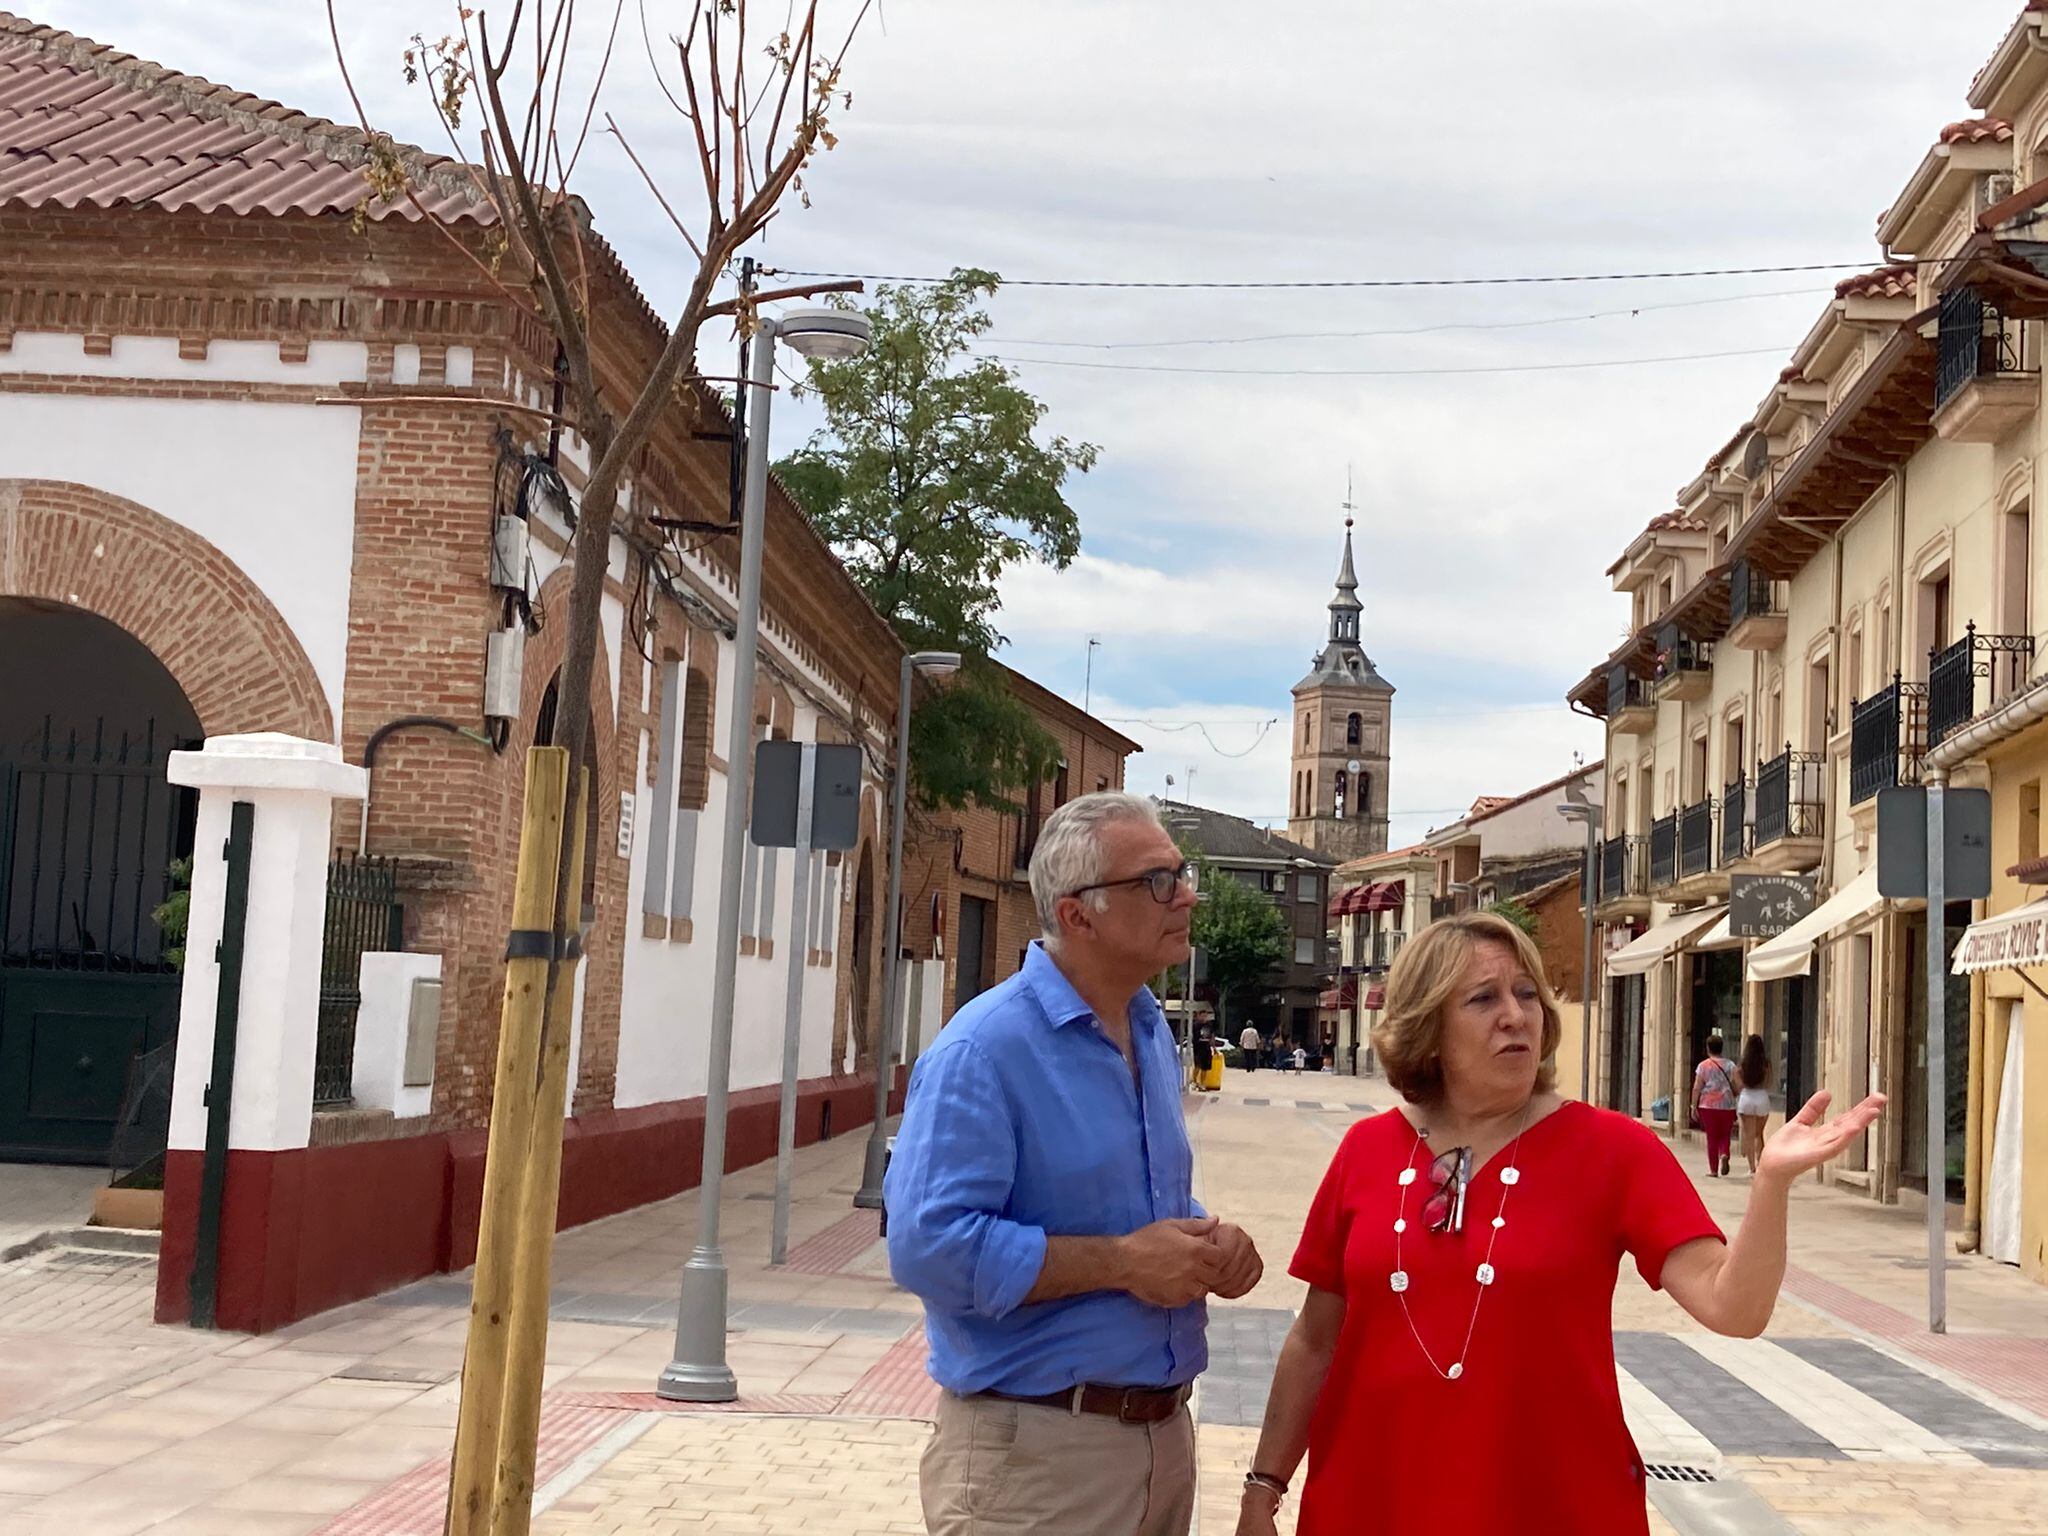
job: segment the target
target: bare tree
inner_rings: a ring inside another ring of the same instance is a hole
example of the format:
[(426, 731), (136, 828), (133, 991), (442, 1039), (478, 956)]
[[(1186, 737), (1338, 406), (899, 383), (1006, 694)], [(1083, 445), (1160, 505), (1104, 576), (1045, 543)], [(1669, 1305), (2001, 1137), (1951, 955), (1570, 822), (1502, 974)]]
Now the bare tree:
[[(683, 24), (663, 39), (650, 24), (647, 0), (634, 0), (647, 69), (687, 133), (678, 179), (691, 187), (688, 200), (671, 191), (661, 158), (637, 152), (604, 104), (627, 1), (614, 0), (600, 56), (586, 84), (571, 86), (579, 13), (577, 0), (514, 0), (501, 27), (484, 7), (455, 6), (452, 30), (434, 38), (416, 32), (402, 54), (406, 79), (424, 88), (454, 154), (454, 167), (434, 165), (435, 178), (462, 177), (496, 216), (481, 249), (458, 236), (419, 189), (427, 163), (370, 126), (343, 53), (332, 0), (327, 0), (330, 37), (369, 144), (366, 174), (372, 202), (405, 200), (418, 217), (438, 226), (504, 297), (527, 308), (555, 336), (569, 410), (564, 421), (587, 443), (590, 466), (578, 506), (556, 738), (573, 765), (583, 762), (604, 577), (622, 482), (664, 409), (696, 410), (698, 385), (735, 381), (706, 376), (698, 369), (695, 340), (707, 320), (731, 314), (741, 336), (753, 331), (754, 304), (851, 285), (783, 289), (714, 302), (718, 282), (793, 193), (808, 204), (802, 176), (815, 155), (835, 146), (831, 115), (852, 105), (841, 79), (846, 52), (873, 0), (849, 1), (846, 29), (830, 46), (820, 42), (820, 0), (787, 0), (773, 29), (756, 22), (765, 0), (690, 0), (671, 8)], [(587, 206), (571, 187), (599, 120), (669, 220), (695, 269), (662, 351), (638, 378), (599, 366), (593, 343), (592, 268), (601, 264)], [(575, 924), (580, 883), (567, 867), (564, 837), (555, 926), (558, 948)], [(701, 208), (694, 226), (678, 207)]]
[[(432, 40), (415, 33), (402, 57), (408, 82), (424, 87), (453, 151), (452, 164), (403, 148), (370, 127), (343, 55), (333, 0), (327, 0), (331, 39), (366, 137), (367, 200), (357, 217), (403, 204), (442, 234), (499, 294), (554, 336), (564, 403), (546, 416), (583, 438), (588, 465), (573, 529), (571, 588), (554, 738), (571, 768), (568, 805), (576, 805), (573, 769), (585, 761), (601, 601), (622, 484), (665, 410), (693, 419), (716, 408), (696, 359), (696, 338), (707, 319), (730, 314), (740, 335), (753, 334), (756, 303), (822, 289), (785, 289), (714, 302), (716, 285), (792, 193), (808, 202), (801, 177), (815, 155), (834, 146), (830, 116), (852, 104), (841, 82), (845, 52), (873, 0), (843, 0), (851, 19), (836, 44), (820, 45), (820, 0), (785, 0), (778, 30), (752, 24), (767, 0), (668, 0), (683, 26), (658, 45), (642, 0), (634, 0), (647, 66), (679, 121), (685, 200), (665, 185), (663, 157), (637, 151), (603, 105), (627, 0), (613, 0), (601, 51), (585, 82), (576, 86), (578, 0), (511, 0), (502, 27), (486, 11), (456, 4), (453, 30)], [(547, 1321), (547, 1274), (556, 1207), (570, 997), (569, 940), (580, 916), (579, 821), (565, 815), (555, 847), (528, 850), (556, 870), (553, 931), (536, 1031), (531, 986), (507, 986), (485, 1185), (480, 1239), (446, 1526), (456, 1536), (524, 1536), (530, 1519)], [(681, 308), (653, 360), (598, 333), (597, 315), (628, 281), (596, 234), (572, 180), (595, 131), (613, 140), (674, 226), (691, 274)], [(453, 192), (490, 213), (482, 241), (442, 219)], [(529, 758), (529, 789), (549, 796), (561, 770), (551, 758)], [(525, 412), (524, 401), (487, 404)]]

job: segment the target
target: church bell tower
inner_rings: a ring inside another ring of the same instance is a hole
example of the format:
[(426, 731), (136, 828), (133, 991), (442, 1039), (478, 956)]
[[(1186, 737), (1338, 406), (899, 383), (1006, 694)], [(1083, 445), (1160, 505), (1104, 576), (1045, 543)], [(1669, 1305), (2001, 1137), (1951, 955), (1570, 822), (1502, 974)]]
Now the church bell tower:
[(1327, 639), (1307, 675), (1293, 687), (1292, 765), (1288, 835), (1296, 841), (1342, 861), (1385, 850), (1388, 845), (1388, 777), (1393, 686), (1380, 675), (1360, 644), (1361, 611), (1352, 545), (1352, 518), (1346, 517), (1342, 560), (1331, 602)]

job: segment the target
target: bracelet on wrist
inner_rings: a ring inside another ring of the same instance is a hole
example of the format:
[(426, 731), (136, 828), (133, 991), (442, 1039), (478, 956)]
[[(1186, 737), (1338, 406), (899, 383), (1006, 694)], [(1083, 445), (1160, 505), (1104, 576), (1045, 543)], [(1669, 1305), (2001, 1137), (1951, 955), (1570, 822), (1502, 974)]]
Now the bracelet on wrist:
[(1254, 1469), (1246, 1472), (1243, 1485), (1246, 1490), (1258, 1489), (1273, 1495), (1276, 1506), (1286, 1495), (1290, 1486), (1286, 1480), (1270, 1474), (1260, 1472)]

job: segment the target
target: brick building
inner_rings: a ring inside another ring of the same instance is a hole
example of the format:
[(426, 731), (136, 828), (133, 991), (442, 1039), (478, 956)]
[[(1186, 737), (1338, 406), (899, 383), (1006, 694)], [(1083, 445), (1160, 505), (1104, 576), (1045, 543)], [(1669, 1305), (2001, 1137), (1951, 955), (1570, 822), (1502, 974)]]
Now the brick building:
[[(323, 1019), (313, 1136), (290, 1176), (327, 1257), (304, 1260), (299, 1312), (467, 1260), (474, 1233), (526, 746), (550, 739), (567, 604), (566, 550), (587, 458), (572, 427), (549, 428), (555, 343), (534, 314), (478, 267), (493, 216), (457, 167), (403, 150), (454, 240), (399, 203), (365, 202), (363, 134), (0, 13), (0, 633), (12, 666), (0, 675), (0, 886), (0, 1063), (88, 1059), (83, 1079), (0, 1070), (0, 1157), (102, 1158), (130, 1061), (175, 1032), (177, 984), (148, 913), (169, 889), (166, 867), (191, 839), (190, 806), (163, 781), (164, 752), (206, 737), (271, 730), (333, 744), (354, 764), (376, 743), (367, 805), (340, 806), (335, 841), (394, 867), (402, 942), (440, 982), (431, 1078), (407, 1105), (362, 1103), (345, 966), (334, 1029)], [(590, 936), (578, 1001), (561, 1215), (565, 1225), (690, 1186), (699, 1160), (726, 763), (718, 755), (733, 707), (750, 708), (758, 736), (864, 741), (882, 762), (902, 648), (786, 495), (769, 496), (760, 686), (750, 701), (731, 696), (736, 539), (662, 526), (724, 520), (729, 504), (730, 421), (707, 389), (668, 413), (625, 492), (606, 588), (592, 713), (595, 792), (584, 881)], [(810, 909), (790, 911), (790, 855), (749, 851), (734, 1063), (733, 1161), (772, 1153), (785, 979), (793, 951), (807, 970), (800, 1138), (865, 1119), (878, 997), (885, 798), (869, 780), (855, 850), (817, 858)], [(664, 326), (601, 237), (587, 238), (599, 368), (625, 380), (664, 343)]]
[(1040, 928), (1026, 875), (1039, 830), (1052, 811), (1076, 795), (1124, 788), (1126, 760), (1140, 745), (1024, 675), (997, 662), (1009, 690), (1032, 710), (1039, 724), (1060, 743), (1062, 757), (1052, 777), (1023, 791), (1017, 809), (977, 806), (914, 820), (915, 843), (905, 849), (905, 946), (912, 959), (939, 963), (943, 977), (939, 1018), (913, 1017), (905, 1036), (913, 1057), (958, 1006), (1016, 972)]

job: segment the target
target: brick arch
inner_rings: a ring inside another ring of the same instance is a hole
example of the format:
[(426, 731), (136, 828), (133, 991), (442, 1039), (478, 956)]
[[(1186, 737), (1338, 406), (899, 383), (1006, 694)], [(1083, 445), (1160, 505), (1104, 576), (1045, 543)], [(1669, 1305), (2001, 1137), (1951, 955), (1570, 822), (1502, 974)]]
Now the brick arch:
[(0, 479), (0, 595), (39, 598), (83, 609), (117, 625), (153, 652), (184, 691), (208, 736), (273, 730), (324, 743), (336, 740), (333, 712), (315, 670), (294, 632), (254, 581), (214, 544), (156, 511), (93, 487), (62, 481)]

